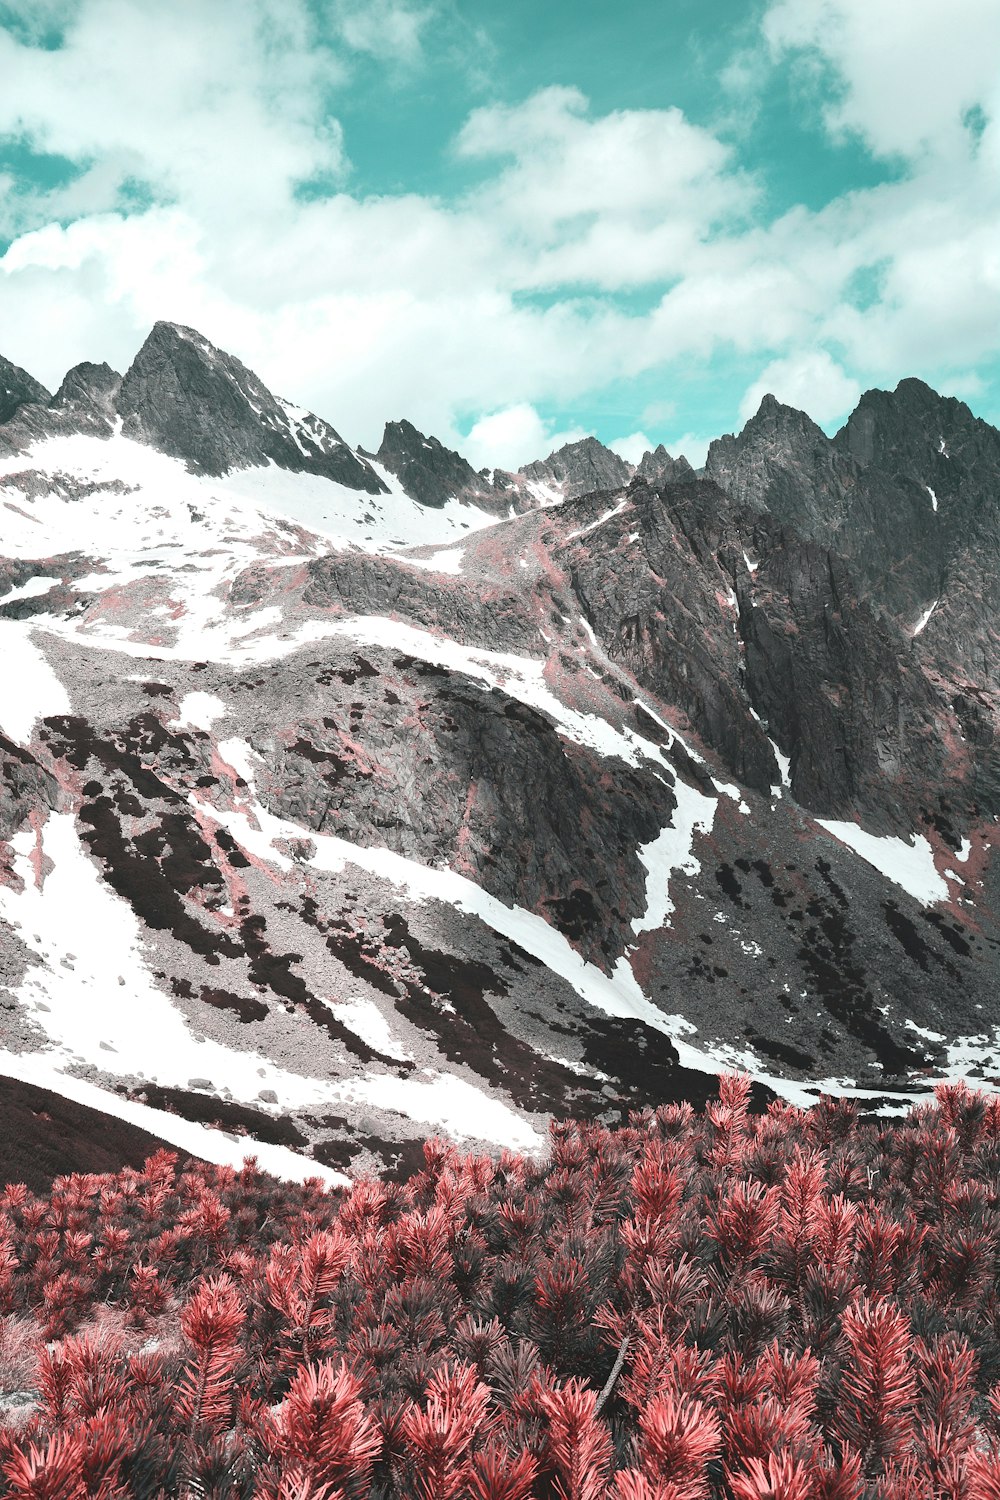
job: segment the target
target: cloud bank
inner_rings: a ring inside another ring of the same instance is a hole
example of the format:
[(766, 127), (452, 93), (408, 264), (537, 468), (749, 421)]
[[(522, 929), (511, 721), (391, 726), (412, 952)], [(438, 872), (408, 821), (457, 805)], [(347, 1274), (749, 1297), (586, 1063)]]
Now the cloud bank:
[[(763, 16), (754, 78), (790, 70), (832, 147), (849, 137), (893, 169), (881, 184), (771, 215), (763, 172), (726, 137), (671, 107), (596, 112), (577, 88), (545, 86), (522, 100), (480, 103), (453, 133), (454, 192), (369, 195), (356, 186), (338, 108), (360, 64), (420, 71), (440, 16), (433, 6), (332, 4), (318, 9), (299, 0), (180, 0), (166, 8), (135, 0), (30, 1), (0, 33), (0, 140), (19, 153), (20, 168), (0, 171), (0, 325), (4, 352), (53, 386), (73, 361), (105, 358), (122, 369), (157, 317), (190, 323), (246, 361), (273, 387), (313, 406), (355, 440), (377, 442), (383, 420), (406, 416), (483, 464), (516, 465), (577, 430), (543, 414), (572, 411), (605, 392), (651, 378), (679, 411), (687, 369), (729, 359), (751, 371), (738, 415), (751, 415), (765, 389), (829, 422), (844, 415), (865, 385), (938, 370), (969, 391), (1000, 352), (1000, 14), (993, 0), (955, 0), (946, 16), (926, 0), (774, 0)], [(641, 408), (600, 433), (631, 453), (651, 418)]]

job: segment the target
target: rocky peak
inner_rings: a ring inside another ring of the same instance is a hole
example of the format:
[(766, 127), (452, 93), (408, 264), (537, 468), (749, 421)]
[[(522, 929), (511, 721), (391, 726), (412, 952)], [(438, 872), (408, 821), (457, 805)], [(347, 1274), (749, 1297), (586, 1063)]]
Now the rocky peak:
[(843, 459), (821, 428), (804, 412), (781, 403), (769, 393), (738, 436), (729, 434), (710, 444), (704, 472), (740, 506), (759, 512), (769, 512), (782, 522), (794, 525), (810, 535), (837, 523), (843, 508), (844, 487), (841, 472), (851, 467), (850, 458)]
[(965, 403), (953, 397), (942, 396), (920, 379), (902, 379), (893, 392), (875, 389), (867, 391), (833, 442), (863, 467), (875, 465), (890, 471), (925, 474), (929, 464), (944, 482), (956, 476), (945, 466), (968, 441), (991, 429), (976, 419)]
[(257, 376), (236, 358), (218, 349), (193, 329), (161, 321), (155, 325), (123, 379), (116, 404), (126, 434), (183, 460), (196, 472), (219, 475), (233, 469), (273, 463), (282, 468), (319, 474), (352, 488), (377, 493), (385, 488), (369, 465), (355, 455), (334, 428), (316, 416), (274, 396)]
[(375, 458), (386, 469), (397, 477), (407, 495), (425, 505), (441, 508), (449, 499), (459, 499), (476, 504), (495, 501), (496, 493), (487, 479), (475, 471), (459, 453), (444, 446), (437, 438), (426, 436), (407, 420), (386, 423), (381, 444)]
[(694, 471), (688, 460), (683, 455), (673, 458), (662, 443), (645, 453), (635, 471), (636, 477), (650, 483), (662, 485), (682, 482), (692, 477)]
[(49, 391), (20, 367), (0, 356), (0, 425), (10, 420), (21, 406), (28, 403), (47, 403), (51, 397)]
[(524, 466), (519, 473), (526, 481), (548, 486), (562, 492), (563, 498), (570, 499), (595, 491), (619, 488), (629, 483), (634, 467), (591, 435), (581, 440), (567, 444), (544, 459)]
[(55, 395), (49, 403), (52, 408), (91, 414), (112, 423), (115, 415), (115, 401), (122, 383), (122, 376), (105, 363), (82, 362), (68, 371)]

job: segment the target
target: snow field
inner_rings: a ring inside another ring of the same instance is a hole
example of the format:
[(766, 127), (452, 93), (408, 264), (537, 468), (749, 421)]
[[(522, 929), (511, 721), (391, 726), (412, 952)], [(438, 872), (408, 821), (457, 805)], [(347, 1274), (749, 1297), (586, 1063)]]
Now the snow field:
[(923, 905), (931, 905), (949, 898), (948, 884), (935, 867), (933, 851), (927, 839), (921, 835), (914, 835), (912, 844), (895, 837), (871, 835), (852, 822), (816, 819), (817, 824), (825, 829), (841, 842), (851, 848), (883, 875), (904, 890)]

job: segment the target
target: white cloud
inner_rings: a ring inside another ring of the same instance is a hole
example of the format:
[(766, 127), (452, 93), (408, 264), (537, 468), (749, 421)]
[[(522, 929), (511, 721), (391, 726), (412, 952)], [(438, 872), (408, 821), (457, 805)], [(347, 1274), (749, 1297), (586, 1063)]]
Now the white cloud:
[[(245, 221), (289, 203), (293, 184), (320, 174), (342, 173), (344, 160), (339, 128), (326, 120), (326, 91), (342, 74), (341, 65), (320, 36), (304, 0), (176, 0), (168, 7), (133, 3), (129, 0), (85, 0), (67, 18), (63, 45), (53, 49), (28, 44), (0, 29), (0, 135), (23, 137), (36, 150), (68, 158), (86, 170), (87, 193), (75, 192), (79, 212), (115, 208), (122, 183), (137, 178), (161, 197), (173, 198), (196, 210), (206, 223)], [(47, 204), (53, 215), (65, 212), (64, 195), (56, 190)], [(45, 198), (27, 202), (25, 212), (45, 211)]]
[(633, 464), (638, 464), (646, 452), (654, 449), (657, 445), (644, 432), (636, 431), (631, 434), (610, 441), (607, 446), (627, 461)]
[(481, 417), (457, 444), (475, 468), (494, 467), (515, 470), (525, 463), (544, 457), (566, 443), (575, 441), (587, 435), (581, 428), (556, 432), (529, 403), (519, 403)]
[(676, 458), (683, 456), (696, 469), (704, 465), (709, 445), (718, 435), (717, 432), (707, 436), (687, 432), (665, 443), (669, 453)]
[[(51, 194), (26, 193), (0, 178), (0, 218), (21, 231), (0, 265), (1, 351), (53, 386), (77, 359), (106, 359), (123, 369), (157, 317), (190, 323), (254, 367), (271, 387), (325, 414), (353, 440), (377, 445), (383, 420), (405, 416), (484, 466), (516, 466), (581, 433), (552, 433), (538, 412), (570, 407), (600, 388), (656, 370), (660, 387), (682, 395), (685, 367), (731, 350), (751, 360), (779, 395), (826, 421), (857, 388), (952, 366), (967, 382), (1000, 345), (1000, 143), (984, 60), (971, 63), (968, 80), (929, 54), (942, 49), (924, 0), (913, 3), (914, 78), (937, 77), (936, 118), (954, 120), (975, 94), (988, 124), (977, 149), (959, 128), (946, 171), (927, 157), (916, 116), (884, 117), (870, 77), (874, 56), (854, 0), (776, 0), (765, 18), (775, 55), (821, 56), (843, 85), (832, 128), (860, 130), (879, 150), (906, 139), (915, 161), (894, 181), (768, 220), (754, 179), (741, 170), (731, 148), (672, 108), (594, 113), (579, 90), (547, 87), (524, 101), (473, 110), (454, 146), (477, 185), (451, 199), (413, 193), (366, 197), (349, 191), (344, 143), (329, 110), (358, 50), (412, 67), (444, 9), (380, 0), (377, 9), (347, 0), (318, 12), (304, 0), (181, 0), (166, 9), (131, 0), (82, 0), (46, 6), (46, 23), (65, 26), (62, 48), (32, 47), (28, 32), (0, 29), (0, 139), (15, 137), (78, 163), (79, 178)], [(970, 0), (949, 11), (949, 42), (965, 58), (982, 14)], [(685, 421), (668, 402), (636, 411), (635, 424), (658, 432)], [(130, 177), (148, 185), (157, 206), (125, 213), (121, 189)], [(338, 182), (338, 190), (302, 201), (295, 188), (304, 178)], [(688, 433), (667, 446), (700, 463), (706, 440)], [(872, 0), (875, 32), (903, 13), (887, 0)], [(902, 89), (906, 68), (888, 59), (886, 94)]]
[(353, 50), (369, 54), (381, 60), (412, 66), (422, 57), (422, 35), (434, 16), (431, 6), (414, 7), (391, 0), (341, 0), (336, 9), (337, 27), (340, 37)]
[(861, 394), (860, 384), (845, 372), (825, 350), (809, 350), (796, 353), (770, 363), (747, 391), (740, 404), (739, 415), (744, 422), (755, 414), (764, 395), (770, 393), (784, 404), (804, 410), (818, 423), (827, 422), (848, 414), (853, 408)]
[(833, 132), (856, 132), (880, 155), (950, 152), (963, 132), (963, 117), (969, 109), (995, 99), (1000, 76), (1000, 9), (995, 0), (949, 0), (947, 7), (935, 0), (775, 0), (764, 19), (764, 33), (774, 53), (803, 52), (823, 59), (833, 68), (840, 84), (840, 96), (826, 107), (826, 121)]
[(708, 231), (747, 212), (757, 196), (753, 181), (737, 169), (729, 149), (706, 130), (690, 123), (679, 109), (620, 110), (592, 120), (587, 99), (576, 89), (550, 86), (517, 106), (495, 105), (474, 110), (457, 138), (456, 150), (463, 158), (509, 162), (475, 196), (471, 205), (480, 216), (502, 223), (521, 253), (520, 279), (523, 287), (557, 286), (575, 282), (617, 288), (668, 278), (683, 271)]

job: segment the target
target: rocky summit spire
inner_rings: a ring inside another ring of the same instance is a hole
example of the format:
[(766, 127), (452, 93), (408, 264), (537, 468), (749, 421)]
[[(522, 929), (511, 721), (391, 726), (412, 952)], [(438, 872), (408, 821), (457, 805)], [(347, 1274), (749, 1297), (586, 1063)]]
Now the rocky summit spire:
[(23, 369), (0, 356), (0, 424), (7, 422), (16, 412), (20, 406), (29, 403), (46, 403), (50, 398), (50, 392)]
[(185, 460), (193, 471), (220, 475), (232, 469), (272, 463), (284, 469), (316, 473), (355, 489), (378, 493), (385, 488), (369, 465), (357, 456), (329, 423), (273, 395), (258, 377), (236, 358), (218, 349), (195, 330), (168, 322), (157, 322), (123, 380), (116, 404), (125, 435), (150, 443), (161, 451)]
[(633, 473), (633, 467), (592, 435), (581, 440), (567, 444), (550, 454), (546, 459), (527, 465), (520, 471), (525, 480), (555, 486), (561, 489), (565, 498), (570, 499), (590, 492), (612, 489), (627, 484)]

